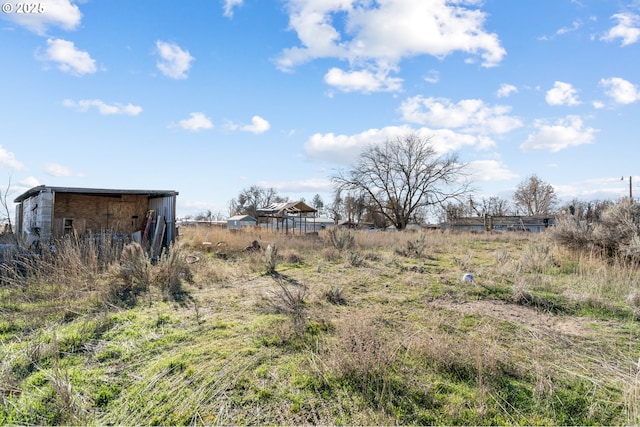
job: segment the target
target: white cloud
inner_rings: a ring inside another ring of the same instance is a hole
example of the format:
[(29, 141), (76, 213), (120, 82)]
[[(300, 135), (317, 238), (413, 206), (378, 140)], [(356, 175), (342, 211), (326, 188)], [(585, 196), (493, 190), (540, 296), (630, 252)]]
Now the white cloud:
[[(27, 2), (11, 0), (12, 1), (3, 1), (4, 5), (10, 4), (13, 13), (2, 13), (3, 17), (16, 23), (39, 35), (45, 35), (48, 27), (58, 27), (64, 30), (75, 30), (80, 24), (82, 15), (78, 7), (70, 0), (48, 0), (45, 2)], [(33, 7), (36, 13), (15, 13), (19, 10), (19, 6), (24, 11), (25, 6), (29, 12)]]
[(517, 93), (518, 91), (517, 87), (513, 85), (509, 84), (502, 84), (495, 95), (499, 98), (503, 98), (508, 97), (513, 93)]
[(214, 126), (211, 120), (202, 113), (200, 112), (192, 112), (189, 119), (180, 120), (178, 126), (184, 129), (192, 131), (199, 131), (205, 129), (212, 129)]
[(82, 75), (95, 73), (97, 69), (94, 61), (87, 52), (76, 49), (74, 43), (63, 39), (47, 39), (48, 46), (44, 55), (40, 59), (48, 61), (52, 61), (58, 63), (58, 68), (62, 71), (74, 75)]
[(187, 71), (191, 68), (191, 63), (195, 58), (191, 56), (189, 52), (180, 48), (177, 44), (169, 43), (161, 41), (156, 41), (156, 53), (161, 57), (156, 64), (158, 69), (166, 76), (175, 79), (187, 79)]
[(75, 176), (80, 177), (84, 174), (72, 171), (69, 167), (54, 163), (47, 163), (44, 168), (44, 172), (49, 175), (56, 177), (68, 177)]
[(626, 80), (618, 77), (612, 77), (614, 78), (602, 79), (601, 78), (600, 85), (606, 89), (606, 93), (616, 104), (630, 104), (640, 100), (640, 91), (637, 86)]
[[(276, 60), (279, 69), (288, 71), (301, 64), (320, 58), (334, 58), (347, 61), (353, 69), (347, 72), (335, 72), (330, 76), (343, 83), (347, 77), (358, 77), (357, 82), (370, 81), (362, 86), (365, 90), (388, 90), (392, 87), (399, 87), (400, 80), (389, 86), (389, 77), (381, 78), (396, 70), (403, 59), (423, 55), (429, 55), (442, 58), (454, 52), (461, 51), (474, 57), (481, 56), (483, 67), (490, 67), (498, 65), (506, 53), (496, 34), (484, 31), (486, 14), (475, 7), (480, 2), (468, 1), (428, 0), (362, 1), (340, 0), (287, 0), (286, 6), (289, 13), (289, 27), (297, 33), (301, 45), (285, 49)], [(370, 82), (372, 76), (378, 77), (374, 81), (387, 83), (376, 86)], [(334, 25), (333, 19), (338, 15), (341, 25)], [(356, 86), (349, 84), (351, 90), (358, 90)]]
[(500, 161), (496, 160), (477, 160), (469, 162), (468, 167), (468, 171), (470, 174), (473, 181), (481, 181), (485, 182), (511, 180), (518, 177), (518, 175), (512, 171)]
[(239, 128), (244, 131), (249, 132), (256, 134), (262, 134), (270, 129), (270, 123), (266, 120), (261, 117), (256, 115), (252, 117), (252, 121), (251, 125), (246, 125)]
[(414, 129), (409, 126), (390, 126), (380, 129), (370, 129), (355, 135), (337, 135), (332, 133), (322, 134), (318, 133), (313, 135), (305, 142), (304, 149), (306, 154), (311, 160), (347, 164), (354, 162), (362, 151), (364, 149), (372, 144), (380, 144), (387, 140), (392, 140), (412, 133), (429, 140), (434, 149), (440, 154), (458, 150), (466, 146), (473, 146), (484, 149), (495, 145), (489, 138), (458, 133), (447, 129), (436, 129), (422, 128)]
[(19, 186), (24, 186), (30, 188), (35, 187), (40, 185), (39, 181), (34, 177), (33, 176), (29, 176), (19, 181)]
[(260, 181), (255, 184), (264, 188), (273, 188), (280, 193), (311, 193), (330, 192), (333, 188), (333, 183), (328, 179), (307, 179), (303, 180), (289, 181), (282, 182)]
[(234, 7), (240, 6), (242, 5), (244, 0), (224, 0), (224, 5), (223, 9), (224, 9), (223, 15), (229, 18), (233, 17), (233, 11)]
[(367, 93), (385, 91), (397, 91), (401, 89), (402, 79), (389, 77), (387, 73), (374, 73), (368, 70), (358, 71), (351, 71), (347, 72), (335, 67), (329, 70), (324, 78), (326, 83), (339, 89), (345, 92), (352, 92), (357, 91)]
[(571, 106), (579, 105), (580, 103), (576, 95), (577, 91), (571, 84), (564, 82), (556, 81), (553, 88), (547, 91), (545, 99), (548, 104), (554, 106), (560, 106), (564, 105)]
[(537, 120), (535, 124), (537, 132), (529, 135), (527, 139), (520, 147), (522, 151), (543, 150), (553, 152), (557, 152), (572, 147), (593, 143), (597, 130), (590, 128), (585, 128), (582, 119), (578, 116), (567, 116), (566, 118), (557, 120), (554, 124), (550, 124), (542, 120)]
[(434, 84), (439, 82), (440, 78), (439, 72), (435, 70), (430, 70), (427, 75), (424, 79), (426, 82)]
[(618, 38), (622, 39), (621, 45), (624, 46), (630, 45), (636, 42), (640, 39), (640, 16), (632, 13), (620, 13), (612, 15), (612, 19), (617, 20), (617, 25), (611, 28), (601, 39), (602, 40), (611, 42)]
[(556, 36), (560, 36), (577, 30), (583, 26), (583, 22), (580, 19), (573, 21), (571, 27), (562, 27), (556, 31), (554, 35), (552, 36), (543, 36), (538, 39), (542, 40), (551, 40), (555, 38)]
[(503, 134), (522, 126), (522, 122), (517, 118), (507, 115), (512, 108), (505, 106), (496, 106), (492, 107), (486, 106), (482, 100), (474, 99), (462, 100), (455, 104), (444, 98), (425, 98), (419, 95), (406, 99), (401, 105), (402, 119), (408, 122), (452, 129), (459, 129), (461, 132)]
[(7, 168), (19, 170), (25, 168), (22, 162), (18, 161), (15, 157), (14, 153), (10, 152), (0, 145), (0, 166), (7, 167)]
[(63, 101), (63, 105), (69, 108), (73, 108), (81, 112), (85, 112), (93, 107), (97, 109), (101, 115), (125, 115), (136, 116), (142, 112), (142, 107), (130, 104), (124, 105), (117, 103), (110, 105), (98, 99), (90, 100), (83, 100), (75, 101), (67, 99)]

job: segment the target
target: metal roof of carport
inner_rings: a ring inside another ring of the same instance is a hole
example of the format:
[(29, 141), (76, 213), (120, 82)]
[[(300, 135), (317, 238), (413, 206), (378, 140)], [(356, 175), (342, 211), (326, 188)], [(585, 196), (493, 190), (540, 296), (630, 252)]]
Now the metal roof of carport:
[(105, 189), (87, 188), (65, 187), (61, 187), (41, 185), (30, 189), (16, 198), (13, 203), (18, 203), (26, 199), (43, 191), (48, 190), (60, 193), (70, 193), (103, 196), (137, 195), (145, 195), (151, 197), (158, 197), (177, 196), (179, 192), (171, 190), (146, 190), (124, 189)]
[(285, 212), (289, 214), (310, 213), (317, 212), (317, 210), (309, 206), (305, 203), (301, 201), (295, 202), (275, 203), (265, 208), (260, 208), (256, 210), (260, 216), (270, 216), (278, 214), (281, 215)]

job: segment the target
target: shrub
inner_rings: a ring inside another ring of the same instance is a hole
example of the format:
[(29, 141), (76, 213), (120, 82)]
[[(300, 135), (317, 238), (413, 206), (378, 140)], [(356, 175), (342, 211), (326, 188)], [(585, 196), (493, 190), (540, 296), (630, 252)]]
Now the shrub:
[(172, 297), (175, 300), (181, 300), (184, 296), (185, 292), (181, 282), (184, 280), (191, 283), (193, 281), (193, 277), (183, 252), (178, 247), (173, 247), (167, 252), (163, 253), (158, 262), (152, 269), (153, 275), (153, 281), (160, 289), (163, 295)]
[(349, 230), (341, 228), (330, 228), (327, 233), (330, 242), (333, 247), (340, 251), (352, 248), (355, 243), (355, 238)]
[(348, 255), (349, 264), (353, 267), (360, 267), (364, 265), (364, 258), (360, 253), (356, 252), (350, 252)]
[(595, 248), (601, 250), (603, 254), (610, 258), (620, 257), (632, 262), (640, 262), (640, 205), (626, 199), (606, 208), (603, 212), (598, 223), (594, 225), (587, 224), (572, 217), (567, 217), (560, 219), (551, 234), (552, 238), (567, 247), (576, 250), (587, 250)]
[(151, 263), (149, 258), (143, 249), (139, 244), (134, 242), (127, 245), (123, 248), (119, 264), (116, 265), (112, 271), (107, 290), (107, 296), (108, 302), (116, 304), (121, 303), (128, 305), (134, 305), (137, 301), (138, 296), (149, 289), (149, 285), (151, 281)]
[(583, 250), (591, 245), (592, 236), (591, 238), (592, 229), (586, 221), (570, 216), (565, 216), (557, 220), (556, 225), (551, 231), (550, 237), (562, 245), (572, 250)]
[(271, 244), (267, 246), (264, 254), (265, 266), (266, 266), (267, 274), (271, 274), (275, 273), (278, 261), (278, 252), (276, 244)]
[(423, 258), (426, 254), (426, 249), (428, 248), (428, 244), (425, 233), (420, 233), (416, 239), (411, 239), (407, 240), (404, 246), (398, 246), (395, 250), (396, 254), (406, 257)]
[(538, 273), (542, 273), (548, 268), (555, 265), (555, 261), (552, 255), (550, 246), (544, 242), (532, 242), (525, 247), (518, 262), (520, 269), (525, 272)]
[(296, 326), (296, 330), (302, 330), (306, 320), (306, 304), (305, 300), (307, 296), (308, 292), (307, 286), (286, 280), (281, 277), (275, 277), (275, 282), (277, 286), (276, 290), (271, 291), (267, 299), (272, 308), (278, 313), (285, 314), (291, 316), (293, 321)]
[(340, 286), (333, 286), (324, 292), (324, 298), (332, 304), (337, 305), (346, 305), (346, 300), (344, 296), (344, 288)]

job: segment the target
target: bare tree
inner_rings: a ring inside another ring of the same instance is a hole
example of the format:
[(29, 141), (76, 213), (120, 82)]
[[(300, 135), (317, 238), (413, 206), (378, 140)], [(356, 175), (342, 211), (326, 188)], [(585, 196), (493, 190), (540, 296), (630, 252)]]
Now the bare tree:
[(498, 196), (491, 196), (487, 198), (482, 198), (481, 202), (482, 208), (483, 213), (487, 215), (498, 216), (504, 216), (509, 214), (510, 210), (509, 201)]
[(534, 174), (523, 180), (518, 186), (514, 194), (514, 203), (517, 208), (521, 209), (528, 215), (548, 215), (552, 213), (554, 208), (557, 203), (557, 198), (553, 186), (543, 181)]
[(231, 216), (240, 214), (243, 215), (249, 215), (257, 219), (257, 209), (266, 207), (273, 203), (278, 203), (287, 201), (287, 198), (279, 196), (274, 188), (265, 188), (254, 185), (250, 187), (242, 190), (237, 197), (231, 200), (228, 205), (229, 209), (229, 213)]
[(13, 237), (15, 239), (15, 243), (17, 243), (17, 236), (14, 232), (11, 217), (9, 197), (14, 192), (11, 181), (12, 177), (13, 176), (9, 175), (8, 180), (7, 186), (4, 190), (0, 190), (0, 204), (2, 211), (0, 214), (0, 221), (6, 225), (5, 230), (2, 230), (2, 233), (10, 233)]
[(414, 133), (379, 144), (370, 146), (362, 152), (357, 163), (347, 172), (341, 172), (331, 177), (338, 190), (344, 190), (365, 195), (372, 203), (376, 210), (398, 229), (404, 229), (417, 213), (423, 213), (425, 209), (440, 206), (451, 200), (458, 199), (469, 192), (469, 186), (464, 171), (466, 164), (458, 162), (457, 155), (439, 156), (431, 144), (429, 138), (422, 138)]

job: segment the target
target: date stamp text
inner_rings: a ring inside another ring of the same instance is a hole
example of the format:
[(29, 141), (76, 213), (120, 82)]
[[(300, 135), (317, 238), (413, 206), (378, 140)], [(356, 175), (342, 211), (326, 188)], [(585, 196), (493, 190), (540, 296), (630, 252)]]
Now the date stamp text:
[(14, 13), (15, 14), (40, 14), (45, 12), (45, 3), (16, 3), (6, 2), (2, 3), (0, 7), (3, 13), (8, 14)]

